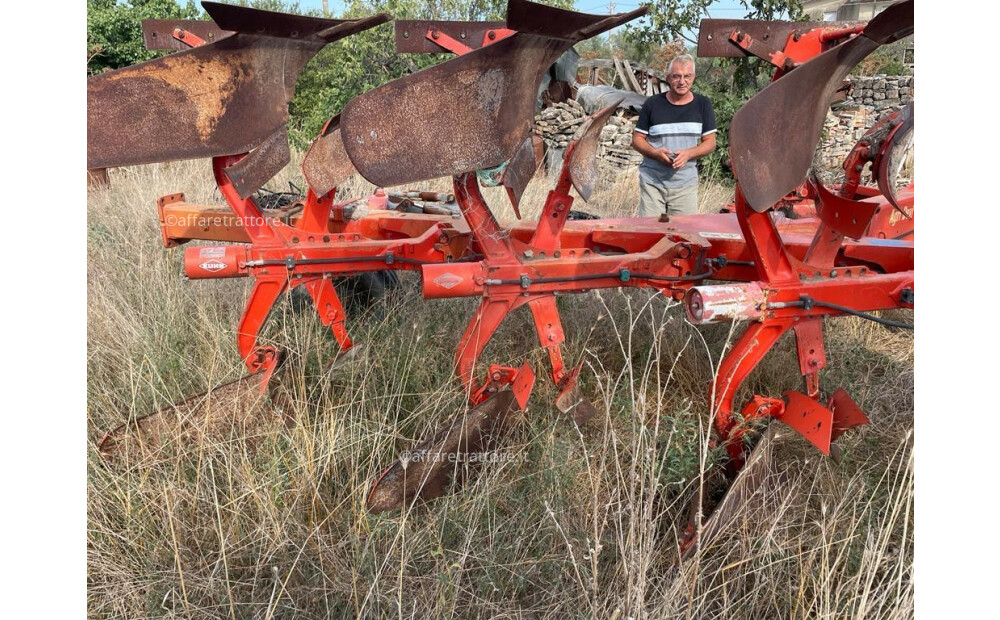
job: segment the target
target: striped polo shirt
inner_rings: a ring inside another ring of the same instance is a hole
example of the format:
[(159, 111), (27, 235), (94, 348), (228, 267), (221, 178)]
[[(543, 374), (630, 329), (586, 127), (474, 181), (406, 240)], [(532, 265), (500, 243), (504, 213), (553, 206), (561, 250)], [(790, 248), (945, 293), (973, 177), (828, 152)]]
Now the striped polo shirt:
[[(673, 152), (698, 146), (702, 138), (717, 131), (716, 123), (711, 102), (707, 97), (695, 93), (692, 101), (683, 105), (674, 105), (668, 101), (665, 93), (650, 96), (643, 105), (634, 131), (647, 135), (648, 143), (655, 148), (664, 148)], [(680, 169), (675, 169), (659, 161), (644, 157), (639, 169), (640, 178), (643, 182), (661, 187), (676, 188), (698, 184), (697, 163), (692, 159)]]

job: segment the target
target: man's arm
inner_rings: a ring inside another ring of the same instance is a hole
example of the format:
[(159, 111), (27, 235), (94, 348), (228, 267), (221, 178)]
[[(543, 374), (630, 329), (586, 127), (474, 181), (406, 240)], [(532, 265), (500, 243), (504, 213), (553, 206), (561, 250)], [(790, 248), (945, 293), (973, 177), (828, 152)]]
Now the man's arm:
[[(691, 160), (703, 157), (713, 152), (716, 147), (716, 134), (714, 132), (702, 137), (698, 145), (689, 149), (685, 149), (678, 151), (677, 156), (672, 163), (673, 168), (680, 168)], [(633, 146), (635, 141), (633, 138)]]
[[(660, 161), (666, 165), (670, 166), (673, 162), (670, 158), (669, 153), (666, 149), (652, 147), (649, 143), (646, 135), (638, 131), (633, 132), (632, 146), (635, 150), (645, 157)], [(712, 134), (713, 139), (714, 141), (714, 134)]]

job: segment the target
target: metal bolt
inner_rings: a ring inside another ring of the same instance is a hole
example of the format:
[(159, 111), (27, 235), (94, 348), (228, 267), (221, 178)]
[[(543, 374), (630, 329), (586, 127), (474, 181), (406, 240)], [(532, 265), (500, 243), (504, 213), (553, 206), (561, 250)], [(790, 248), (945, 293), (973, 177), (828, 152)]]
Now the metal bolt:
[(832, 270), (830, 273), (830, 277), (832, 278), (836, 278), (838, 274), (837, 270)]
[(495, 40), (496, 36), (496, 34), (494, 31), (490, 30), (487, 35), (489, 40)]
[(530, 259), (534, 257), (534, 254), (532, 250), (525, 250), (523, 254), (524, 258)]

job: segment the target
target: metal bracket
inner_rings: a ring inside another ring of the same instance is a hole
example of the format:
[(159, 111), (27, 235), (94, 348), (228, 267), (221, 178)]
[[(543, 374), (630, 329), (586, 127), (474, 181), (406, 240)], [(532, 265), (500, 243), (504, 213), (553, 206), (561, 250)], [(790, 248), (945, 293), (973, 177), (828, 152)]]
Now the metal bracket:
[(770, 63), (778, 68), (786, 71), (794, 68), (798, 64), (783, 52), (763, 43), (757, 41), (749, 34), (736, 27), (732, 32), (729, 38), (734, 44), (747, 52)]
[(190, 47), (198, 47), (207, 43), (206, 40), (198, 36), (191, 32), (177, 26), (172, 32), (173, 38)]

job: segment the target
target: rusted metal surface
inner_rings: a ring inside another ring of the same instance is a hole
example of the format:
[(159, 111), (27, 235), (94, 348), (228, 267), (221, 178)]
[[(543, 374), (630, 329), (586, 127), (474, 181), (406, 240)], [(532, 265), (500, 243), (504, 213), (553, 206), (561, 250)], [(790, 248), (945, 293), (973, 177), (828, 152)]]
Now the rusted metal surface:
[[(284, 413), (274, 417), (265, 411), (268, 395), (261, 392), (263, 374), (250, 374), (121, 425), (105, 434), (98, 442), (98, 449), (102, 457), (115, 464), (128, 460), (140, 460), (156, 454), (167, 445), (197, 445), (206, 440), (222, 441), (234, 436), (251, 442), (261, 436), (269, 426), (282, 421), (288, 424), (290, 420)], [(279, 404), (284, 401), (278, 395), (279, 387), (275, 381), (270, 389)]]
[(562, 41), (515, 35), (505, 40), (394, 81), (356, 97), (347, 104), (342, 113), (341, 128), (347, 153), (362, 176), (378, 186), (398, 185), (475, 170), (493, 168), (510, 159), (530, 132), (538, 83), (541, 75), (565, 47)]
[(180, 28), (210, 43), (234, 34), (233, 30), (222, 30), (215, 22), (206, 20), (178, 20), (148, 19), (142, 20), (143, 38), (144, 44), (147, 49), (155, 51), (159, 50), (182, 51), (190, 49), (191, 45), (173, 36), (174, 29)]
[(898, 174), (905, 161), (906, 152), (912, 144), (914, 123), (914, 106), (912, 102), (900, 112), (899, 123), (891, 129), (873, 164), (874, 174), (880, 191), (889, 201), (897, 212), (906, 215), (900, 203), (897, 194), (896, 182)]
[(107, 170), (106, 168), (98, 168), (100, 169), (88, 170), (87, 173), (87, 185), (88, 189), (96, 189), (110, 186), (110, 182)]
[[(746, 464), (733, 481), (720, 502), (712, 510), (706, 510), (701, 492), (705, 485), (700, 486), (692, 504), (688, 537), (681, 546), (681, 561), (689, 558), (698, 548), (706, 549), (718, 538), (720, 533), (741, 514), (751, 518), (761, 510), (760, 504), (777, 503), (776, 491), (786, 483), (787, 476), (776, 468), (774, 455), (776, 446), (781, 436), (778, 424), (770, 424), (746, 460)], [(696, 535), (696, 524), (704, 512), (711, 512), (711, 516), (705, 520), (701, 528), (700, 537)]]
[(450, 490), (460, 487), (474, 466), (471, 456), (485, 453), (495, 449), (497, 442), (514, 423), (519, 406), (513, 390), (507, 389), (494, 395), (465, 414), (457, 417), (428, 440), (422, 442), (383, 473), (369, 493), (367, 500), (367, 508), (374, 513), (402, 508), (417, 498), (428, 500), (442, 496)]
[(207, 2), (203, 4), (220, 28), (239, 32), (213, 43), (88, 78), (88, 169), (249, 152), (282, 128), (288, 119), (288, 107), (299, 71), (324, 44), (363, 28), (368, 28), (388, 20), (388, 15), (348, 21), (302, 17)]
[(527, 136), (506, 168), (501, 179), (501, 183), (506, 189), (517, 216), (520, 220), (520, 199), (527, 185), (537, 170), (541, 162), (537, 160), (533, 143), (532, 136)]
[[(511, 37), (389, 83), (352, 99), (342, 111), (341, 129), (346, 150), (360, 174), (378, 186), (391, 186), (496, 167), (512, 157), (530, 132), (539, 82), (552, 63), (573, 43), (640, 16), (646, 9), (609, 17), (555, 10), (573, 16), (571, 23), (588, 28), (586, 34), (575, 25), (572, 31), (547, 22), (553, 9), (521, 0), (511, 0), (508, 6), (508, 26), (520, 31)], [(526, 34), (525, 28), (542, 33), (553, 30), (560, 38), (545, 34)], [(518, 16), (520, 28), (514, 26), (510, 15)]]
[(910, 35), (914, 33), (914, 0), (902, 0), (892, 5), (877, 15), (869, 22), (864, 31), (864, 35), (880, 45), (888, 44)]
[(507, 27), (523, 34), (537, 35), (552, 38), (560, 38), (574, 43), (597, 35), (640, 17), (648, 12), (648, 7), (641, 7), (632, 11), (613, 15), (596, 15), (561, 9), (524, 0), (509, 0), (506, 19)]
[(505, 28), (505, 22), (486, 22), (419, 20), (397, 20), (394, 22), (396, 51), (403, 53), (445, 53), (444, 49), (426, 36), (427, 31), (437, 31), (459, 41), (463, 44), (473, 49), (478, 49), (483, 46), (485, 42), (489, 42), (488, 34), (492, 31)]
[(302, 172), (311, 189), (318, 195), (324, 195), (347, 179), (355, 170), (353, 165), (345, 150), (340, 129), (340, 115), (338, 114), (328, 122), (322, 134), (313, 142), (302, 163)]
[(700, 26), (697, 48), (699, 58), (716, 57), (741, 58), (751, 54), (730, 40), (730, 36), (736, 29), (748, 35), (754, 40), (775, 49), (781, 49), (790, 35), (803, 34), (817, 28), (832, 29), (843, 29), (865, 24), (862, 22), (806, 22), (766, 21), (735, 19), (703, 19)]
[(560, 390), (555, 401), (555, 405), (560, 412), (571, 415), (578, 426), (582, 426), (596, 416), (598, 412), (596, 408), (579, 387), (579, 376), (583, 366), (581, 363), (570, 371), (560, 386)]
[(238, 162), (224, 169), (241, 198), (247, 198), (260, 188), (284, 167), (291, 159), (286, 132), (283, 128), (275, 132)]
[(597, 163), (597, 158), (600, 135), (603, 128), (624, 98), (619, 98), (617, 101), (595, 113), (572, 151), (568, 154), (571, 158), (569, 166), (569, 172), (573, 185), (584, 200), (588, 201), (599, 178), (599, 171)]
[(730, 133), (731, 155), (733, 167), (746, 200), (755, 211), (765, 211), (802, 182), (811, 164), (831, 97), (839, 87), (841, 81), (857, 63), (877, 48), (880, 44), (867, 35), (874, 28), (880, 40), (889, 40), (912, 32), (912, 19), (910, 25), (901, 22), (907, 13), (912, 17), (912, 0), (907, 0), (891, 6), (872, 21), (862, 34), (815, 57), (774, 82), (747, 102), (732, 118)]

